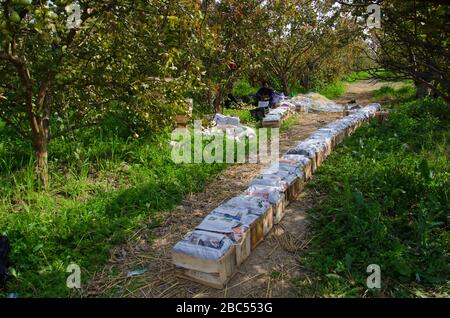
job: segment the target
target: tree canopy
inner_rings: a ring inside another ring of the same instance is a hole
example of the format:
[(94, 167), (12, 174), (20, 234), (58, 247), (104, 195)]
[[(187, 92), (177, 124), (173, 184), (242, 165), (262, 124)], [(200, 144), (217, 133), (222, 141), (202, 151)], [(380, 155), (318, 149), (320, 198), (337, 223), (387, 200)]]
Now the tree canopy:
[[(44, 188), (48, 182), (48, 143), (53, 139), (75, 130), (98, 125), (109, 116), (116, 116), (136, 136), (158, 132), (170, 126), (175, 115), (183, 112), (186, 98), (195, 98), (196, 103), (216, 112), (220, 111), (224, 97), (239, 79), (267, 79), (288, 94), (296, 84), (308, 89), (318, 84), (337, 80), (353, 69), (361, 67), (362, 53), (369, 47), (368, 38), (377, 51), (369, 54), (380, 66), (393, 71), (395, 75), (410, 79), (448, 100), (448, 10), (441, 4), (427, 5), (410, 1), (380, 1), (384, 16), (382, 29), (367, 33), (365, 21), (367, 1), (339, 2), (334, 1), (294, 0), (243, 1), (235, 0), (210, 1), (184, 0), (146, 0), (80, 1), (0, 0), (0, 119), (16, 130), (19, 137), (30, 140), (36, 152), (37, 173)], [(433, 31), (437, 28), (443, 29), (443, 33)]]

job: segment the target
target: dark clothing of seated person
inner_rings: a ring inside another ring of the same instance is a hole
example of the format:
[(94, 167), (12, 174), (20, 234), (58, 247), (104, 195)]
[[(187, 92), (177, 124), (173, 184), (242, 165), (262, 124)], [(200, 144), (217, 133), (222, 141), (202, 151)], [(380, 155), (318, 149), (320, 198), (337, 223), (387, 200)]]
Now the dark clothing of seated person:
[(278, 103), (279, 101), (278, 93), (265, 82), (264, 82), (262, 86), (256, 94), (256, 97), (258, 101), (269, 101), (269, 106), (272, 107)]
[(259, 90), (256, 94), (258, 100), (269, 100), (271, 99), (273, 94), (274, 94), (275, 90), (269, 87), (263, 87), (259, 89)]

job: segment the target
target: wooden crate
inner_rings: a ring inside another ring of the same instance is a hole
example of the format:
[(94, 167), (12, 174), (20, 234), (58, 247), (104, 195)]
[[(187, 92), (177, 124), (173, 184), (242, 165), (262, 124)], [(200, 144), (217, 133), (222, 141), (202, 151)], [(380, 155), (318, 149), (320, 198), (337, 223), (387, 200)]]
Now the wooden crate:
[(375, 113), (375, 117), (377, 120), (379, 125), (382, 125), (385, 120), (389, 117), (389, 112), (383, 111), (379, 111)]
[(288, 188), (286, 192), (286, 196), (288, 203), (288, 204), (294, 201), (295, 201), (296, 195), (295, 196), (295, 191), (292, 183)]
[(326, 159), (326, 150), (324, 148), (320, 148), (320, 149), (316, 154), (316, 164), (317, 168), (321, 166)]
[(349, 136), (353, 135), (357, 128), (356, 129), (356, 124), (351, 124), (350, 127), (349, 125), (347, 130), (348, 130), (347, 136)]
[(336, 145), (336, 136), (333, 132), (330, 136), (330, 141), (326, 142), (329, 144), (331, 151), (332, 153), (332, 151)]
[(308, 163), (303, 165), (303, 170), (304, 180), (310, 180), (312, 178), (313, 172), (312, 167), (312, 163), (310, 160)]
[(296, 112), (304, 112), (306, 111), (306, 107), (303, 105), (299, 106), (296, 106), (295, 108)]
[(254, 250), (264, 239), (265, 235), (264, 228), (265, 230), (264, 222), (264, 218), (259, 218), (257, 222), (256, 221), (255, 226), (252, 227), (250, 231), (251, 243), (251, 250)]
[(304, 179), (302, 178), (297, 178), (295, 182), (290, 185), (288, 190), (289, 192), (290, 197), (289, 201), (292, 202), (296, 201), (298, 197), (303, 190), (304, 184)]
[(175, 271), (176, 276), (206, 285), (213, 288), (223, 289), (237, 271), (236, 253), (236, 249), (234, 246), (225, 253), (221, 259), (217, 260), (202, 259), (186, 254), (173, 251), (172, 254), (172, 260), (174, 265), (176, 266)]
[(264, 214), (260, 215), (259, 219), (255, 224), (250, 230), (251, 242), (251, 249), (254, 250), (264, 239), (268, 235), (272, 229), (274, 224), (274, 215), (273, 211), (274, 211), (271, 205), (268, 210)]
[(343, 131), (339, 131), (339, 132), (335, 137), (335, 146), (336, 146), (343, 142), (343, 141), (346, 137), (346, 135), (345, 130)]
[(274, 212), (272, 205), (269, 210), (262, 216), (263, 222), (263, 237), (267, 236), (269, 234), (273, 227), (274, 223)]
[(332, 152), (334, 148), (334, 143), (333, 141), (334, 137), (332, 138), (330, 138), (326, 140), (326, 148), (327, 146), (326, 150), (325, 155), (327, 158)]
[(279, 120), (281, 121), (275, 121), (269, 122), (265, 121), (264, 120), (262, 124), (263, 128), (281, 128), (281, 122), (283, 121)]
[(245, 231), (243, 235), (241, 240), (235, 244), (236, 250), (236, 260), (237, 266), (240, 266), (250, 255), (252, 250), (252, 246), (251, 233), (253, 227), (254, 229), (257, 225), (255, 222), (249, 230)]
[(276, 224), (280, 223), (283, 218), (284, 218), (286, 206), (286, 200), (284, 194), (282, 199), (278, 202), (276, 204), (272, 204), (273, 208), (273, 223)]

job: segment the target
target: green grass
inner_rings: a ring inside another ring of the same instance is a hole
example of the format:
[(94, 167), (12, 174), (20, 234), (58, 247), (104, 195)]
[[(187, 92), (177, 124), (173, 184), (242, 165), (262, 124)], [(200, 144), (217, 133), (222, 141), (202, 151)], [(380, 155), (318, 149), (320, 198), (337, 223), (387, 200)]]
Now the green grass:
[(389, 104), (393, 105), (397, 105), (402, 102), (409, 101), (414, 101), (416, 91), (414, 86), (410, 82), (403, 84), (403, 86), (399, 88), (395, 88), (390, 86), (384, 86), (379, 89), (373, 93), (372, 101), (378, 101), (383, 100)]
[[(440, 99), (427, 99), (423, 101), (404, 101), (395, 107), (388, 121), (381, 126), (374, 122), (363, 128), (337, 148), (320, 169), (309, 187), (320, 193), (317, 205), (308, 212), (312, 242), (306, 257), (306, 264), (316, 278), (312, 284), (299, 278), (296, 282), (297, 294), (304, 296), (356, 297), (368, 296), (378, 297), (448, 297), (450, 289), (448, 281), (450, 240), (449, 223), (449, 181), (450, 173), (448, 140), (450, 136), (450, 118), (447, 105)], [(369, 264), (380, 264), (382, 273), (382, 290), (367, 292), (366, 282), (367, 276), (366, 269)]]
[(247, 125), (253, 127), (254, 127), (259, 123), (256, 119), (252, 117), (250, 111), (246, 109), (224, 109), (223, 114), (227, 116), (237, 117), (240, 118), (241, 124)]
[(333, 99), (337, 98), (341, 96), (345, 93), (345, 87), (344, 83), (339, 81), (340, 82), (335, 82), (328, 85), (323, 88), (318, 90), (318, 93), (328, 98), (329, 99)]
[(10, 279), (4, 292), (16, 292), (22, 297), (64, 297), (70, 295), (70, 290), (65, 286), (67, 277), (66, 268), (72, 262), (82, 267), (82, 278), (85, 283), (94, 271), (99, 269), (108, 259), (110, 248), (128, 239), (138, 229), (148, 230), (151, 238), (151, 231), (164, 217), (164, 212), (175, 208), (186, 194), (202, 190), (215, 175), (226, 168), (226, 164), (174, 164), (171, 159), (168, 138), (164, 136), (150, 140), (122, 139), (113, 134), (104, 134), (98, 130), (84, 132), (75, 139), (59, 139), (50, 144), (50, 158), (51, 186), (47, 193), (37, 192), (30, 146), (11, 136), (10, 132), (2, 130), (0, 146), (0, 232), (8, 235), (12, 244), (12, 267), (15, 278)]
[(287, 131), (293, 126), (299, 122), (299, 119), (300, 115), (298, 114), (294, 114), (282, 122), (280, 130), (281, 133), (283, 133)]
[(234, 85), (233, 92), (232, 92), (234, 96), (245, 96), (255, 94), (258, 90), (258, 88), (257, 87), (253, 87), (248, 81), (244, 80), (240, 80)]
[(349, 83), (353, 83), (357, 81), (363, 80), (367, 80), (372, 78), (372, 75), (365, 71), (358, 71), (360, 72), (356, 72), (352, 73), (345, 78), (344, 81)]

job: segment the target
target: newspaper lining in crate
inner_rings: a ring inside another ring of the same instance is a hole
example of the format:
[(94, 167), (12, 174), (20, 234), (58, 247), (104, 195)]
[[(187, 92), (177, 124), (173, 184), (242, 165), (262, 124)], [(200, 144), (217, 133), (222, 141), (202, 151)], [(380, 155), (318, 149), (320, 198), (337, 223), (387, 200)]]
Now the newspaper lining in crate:
[[(221, 206), (228, 206), (233, 207), (238, 206), (247, 209), (248, 213), (255, 215), (262, 221), (259, 223), (255, 235), (255, 230), (252, 231), (252, 247), (256, 246), (270, 231), (273, 227), (273, 209), (272, 204), (263, 198), (256, 196), (240, 195), (242, 196), (235, 197), (226, 202)], [(259, 232), (262, 227), (262, 233)]]
[(284, 199), (284, 195), (280, 192), (278, 188), (269, 186), (261, 185), (253, 185), (249, 187), (248, 187), (246, 191), (244, 192), (248, 195), (253, 196), (257, 196), (263, 198), (272, 204), (276, 204), (283, 200)]
[(271, 203), (266, 200), (260, 197), (254, 196), (240, 195), (242, 196), (235, 197), (231, 199), (224, 204), (222, 205), (239, 206), (248, 209), (249, 213), (259, 215), (263, 215), (267, 210), (271, 208)]
[(270, 186), (278, 188), (280, 192), (285, 192), (288, 188), (289, 185), (287, 181), (283, 180), (283, 178), (274, 174), (264, 174), (257, 177), (250, 182), (250, 186), (255, 185), (263, 185)]
[(306, 180), (311, 178), (312, 176), (312, 163), (311, 159), (303, 155), (291, 155), (287, 154), (282, 157), (282, 159), (287, 160), (289, 160), (297, 162), (301, 171), (303, 172), (303, 176), (301, 176), (302, 178)]
[(178, 242), (173, 249), (174, 252), (183, 253), (191, 256), (209, 260), (218, 260), (223, 257), (228, 250), (233, 247), (233, 241), (227, 236), (223, 234), (195, 230), (184, 237), (182, 241)]
[[(284, 180), (288, 182), (290, 184), (294, 182), (298, 177), (302, 177), (303, 173), (301, 169), (301, 165), (299, 163), (292, 160), (283, 160), (283, 159), (273, 164), (267, 169), (264, 172), (264, 174), (272, 174), (280, 176), (282, 176)], [(288, 175), (292, 175), (292, 177), (288, 178), (287, 179), (287, 175)], [(288, 174), (283, 174), (283, 173), (281, 172), (284, 172)]]
[(248, 188), (245, 193), (252, 196), (258, 196), (263, 198), (270, 202), (273, 206), (273, 221), (275, 224), (279, 223), (284, 216), (285, 208), (287, 204), (287, 198), (284, 193), (279, 192), (277, 188), (268, 186), (260, 185), (253, 185)]
[[(242, 238), (246, 230), (248, 230), (248, 225), (246, 225), (242, 222), (236, 219), (237, 213), (234, 218), (229, 215), (228, 216), (216, 214), (212, 213), (205, 217), (205, 218), (195, 229), (200, 230), (211, 232), (220, 233), (227, 235), (233, 242), (239, 242)], [(241, 213), (241, 217), (244, 217), (243, 213)]]
[(254, 227), (257, 226), (258, 219), (258, 215), (249, 214), (245, 209), (241, 209), (234, 207), (227, 207), (221, 206), (208, 215), (196, 229), (211, 232), (221, 233), (227, 235), (235, 243), (236, 249), (236, 261), (239, 266), (251, 253), (251, 232)]
[(255, 248), (264, 238), (264, 216), (250, 213), (248, 209), (238, 206), (227, 204), (219, 206), (210, 214), (220, 218), (225, 218), (237, 221), (244, 226), (245, 230), (241, 240), (237, 242), (236, 251), (237, 263), (240, 264), (250, 255), (252, 248)]

